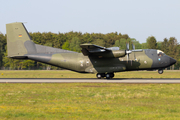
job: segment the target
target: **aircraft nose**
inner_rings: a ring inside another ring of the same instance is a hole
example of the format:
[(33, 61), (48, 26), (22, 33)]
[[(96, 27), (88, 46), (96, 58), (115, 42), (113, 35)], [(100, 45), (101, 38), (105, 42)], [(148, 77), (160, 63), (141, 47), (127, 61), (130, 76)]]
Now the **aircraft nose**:
[(170, 58), (170, 64), (172, 65), (176, 63), (176, 60), (172, 58)]

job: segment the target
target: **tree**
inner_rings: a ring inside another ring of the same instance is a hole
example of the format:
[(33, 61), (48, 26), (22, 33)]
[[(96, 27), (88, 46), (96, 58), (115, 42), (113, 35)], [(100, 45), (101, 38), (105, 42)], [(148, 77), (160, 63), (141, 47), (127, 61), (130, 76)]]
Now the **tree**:
[(126, 39), (124, 38), (119, 39), (121, 40), (116, 40), (114, 46), (116, 47), (120, 47), (121, 50), (123, 50), (127, 49), (126, 46), (127, 43), (129, 43), (129, 49), (132, 49), (132, 42), (135, 46), (135, 49), (141, 49), (142, 48), (141, 44), (137, 41), (135, 40), (137, 39), (131, 38)]
[(120, 40), (116, 40), (114, 46), (115, 47), (119, 47), (120, 49)]
[(82, 42), (82, 44), (87, 43), (91, 43), (93, 40), (91, 34), (87, 33), (84, 33), (82, 36), (81, 44)]
[[(177, 60), (177, 62), (175, 66), (177, 66), (178, 65), (180, 61), (179, 60), (180, 56), (179, 52), (180, 50), (179, 47), (178, 49), (179, 45), (176, 38), (175, 37), (171, 37), (170, 36), (169, 41), (166, 37), (162, 43), (161, 49), (164, 53), (173, 58)], [(173, 68), (174, 70), (174, 66), (173, 64)]]
[(124, 36), (123, 34), (121, 38), (127, 39), (130, 38), (127, 34), (124, 34)]
[(100, 39), (96, 39), (93, 43), (93, 44), (104, 47), (105, 45), (105, 44), (104, 40)]
[(178, 58), (179, 52), (177, 40), (175, 37), (170, 37), (168, 43), (169, 44), (168, 47), (169, 50), (168, 55), (172, 57), (177, 60)]
[(28, 60), (24, 60), (23, 65), (24, 65), (23, 68), (27, 68), (30, 69), (30, 67), (33, 67), (35, 62), (36, 61)]
[(35, 44), (38, 44), (43, 45), (43, 41), (42, 43), (43, 39), (42, 34), (39, 32), (35, 33), (29, 33), (31, 37), (31, 38)]
[(5, 34), (4, 36), (1, 32), (0, 34), (0, 66), (3, 66), (3, 61), (2, 60), (4, 56), (5, 49), (6, 43), (6, 39)]
[(77, 37), (73, 37), (70, 43), (70, 50), (73, 51), (80, 52), (81, 50), (80, 45), (81, 43), (79, 38)]
[(131, 38), (131, 42), (135, 45), (135, 49), (142, 49), (142, 45), (138, 42), (140, 41), (138, 41), (134, 38)]
[(70, 50), (70, 45), (68, 41), (67, 41), (62, 45), (62, 49), (69, 50)]
[(169, 45), (167, 37), (166, 39), (165, 37), (163, 43), (162, 41), (161, 49), (164, 53), (168, 55), (169, 49)]
[(114, 47), (115, 46), (116, 47), (120, 47), (121, 50), (125, 50), (126, 48), (126, 44), (127, 40), (124, 38), (119, 39), (121, 40), (116, 40), (115, 43)]
[(147, 43), (143, 43), (141, 44), (142, 48), (143, 49), (147, 49)]
[(154, 36), (150, 36), (152, 37), (148, 37), (147, 40), (147, 48), (150, 49), (157, 49), (157, 44), (156, 40)]
[(162, 45), (162, 42), (158, 41), (160, 42), (157, 42), (157, 49), (160, 50)]

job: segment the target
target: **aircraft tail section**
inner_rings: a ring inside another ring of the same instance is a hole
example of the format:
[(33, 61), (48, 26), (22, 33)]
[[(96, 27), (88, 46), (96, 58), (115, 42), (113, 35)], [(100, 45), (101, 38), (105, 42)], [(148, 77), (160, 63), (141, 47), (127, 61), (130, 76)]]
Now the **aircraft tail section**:
[(31, 39), (31, 38), (28, 33), (23, 23), (19, 22), (14, 23), (6, 24), (7, 43), (8, 57), (16, 57), (16, 58), (18, 57), (25, 56), (25, 54), (32, 54), (37, 53), (35, 44)]

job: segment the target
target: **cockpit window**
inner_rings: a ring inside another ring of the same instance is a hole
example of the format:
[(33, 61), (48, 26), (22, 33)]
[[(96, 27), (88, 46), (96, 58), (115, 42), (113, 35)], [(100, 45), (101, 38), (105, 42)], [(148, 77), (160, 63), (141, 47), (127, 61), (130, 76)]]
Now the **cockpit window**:
[(158, 55), (159, 56), (163, 56), (163, 53), (160, 52)]
[(164, 56), (165, 54), (163, 51), (159, 50), (157, 50), (157, 55), (160, 56)]

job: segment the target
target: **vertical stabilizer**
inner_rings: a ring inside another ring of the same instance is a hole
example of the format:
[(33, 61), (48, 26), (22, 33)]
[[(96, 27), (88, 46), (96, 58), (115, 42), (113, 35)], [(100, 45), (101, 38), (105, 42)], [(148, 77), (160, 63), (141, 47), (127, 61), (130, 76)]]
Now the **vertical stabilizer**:
[(31, 54), (36, 53), (36, 48), (34, 43), (31, 39), (23, 23), (18, 22), (14, 23), (6, 24), (7, 43), (8, 56), (10, 57), (19, 56), (24, 56), (26, 54)]

